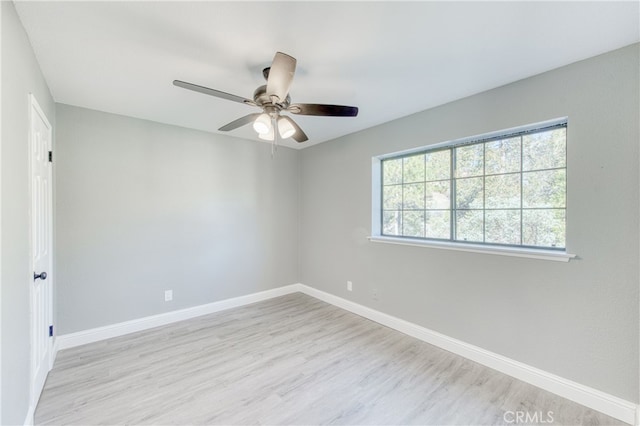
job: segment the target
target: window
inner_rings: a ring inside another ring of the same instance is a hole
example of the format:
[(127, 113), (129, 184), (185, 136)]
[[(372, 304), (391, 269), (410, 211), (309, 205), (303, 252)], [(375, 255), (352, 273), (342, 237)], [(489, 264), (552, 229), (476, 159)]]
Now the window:
[(565, 121), (501, 134), (455, 142), (429, 149), (380, 158), (380, 235), (405, 238), (546, 249), (564, 249), (566, 237), (566, 140), (567, 125)]

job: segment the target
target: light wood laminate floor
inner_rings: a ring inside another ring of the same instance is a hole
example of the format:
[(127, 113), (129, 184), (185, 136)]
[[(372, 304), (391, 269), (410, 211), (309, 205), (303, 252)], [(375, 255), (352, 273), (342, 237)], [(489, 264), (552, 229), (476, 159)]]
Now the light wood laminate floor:
[(600, 424), (622, 424), (616, 420), (443, 350), (308, 296), (299, 293), (286, 296), (60, 352), (48, 378), (36, 412), (36, 424), (401, 424), (507, 424), (518, 411), (538, 416), (541, 424), (550, 424), (549, 411), (555, 425)]

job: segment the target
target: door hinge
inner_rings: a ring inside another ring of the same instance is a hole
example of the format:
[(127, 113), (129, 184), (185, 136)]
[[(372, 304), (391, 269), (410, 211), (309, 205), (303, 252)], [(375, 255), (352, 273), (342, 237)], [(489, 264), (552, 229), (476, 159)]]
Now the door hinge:
[(49, 337), (53, 337), (53, 334), (54, 330), (53, 325), (50, 325), (49, 328)]
[(51, 162), (53, 161), (53, 155), (52, 151), (49, 151), (48, 154), (48, 161)]

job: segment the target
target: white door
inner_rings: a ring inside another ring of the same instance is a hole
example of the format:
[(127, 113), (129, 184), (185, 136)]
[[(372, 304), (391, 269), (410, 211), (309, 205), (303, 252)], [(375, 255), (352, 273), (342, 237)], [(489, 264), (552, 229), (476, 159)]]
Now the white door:
[(33, 95), (31, 95), (30, 118), (30, 140), (31, 184), (31, 242), (33, 261), (33, 276), (30, 293), (31, 297), (31, 402), (35, 408), (39, 398), (48, 373), (51, 367), (52, 345), (52, 339), (50, 335), (50, 327), (52, 323), (52, 186), (52, 168), (49, 155), (52, 144), (52, 128)]

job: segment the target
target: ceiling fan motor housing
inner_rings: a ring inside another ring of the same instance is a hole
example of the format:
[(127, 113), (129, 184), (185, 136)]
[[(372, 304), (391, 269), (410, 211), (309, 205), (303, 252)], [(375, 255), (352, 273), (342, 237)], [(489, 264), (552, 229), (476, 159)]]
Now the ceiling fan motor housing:
[(264, 108), (267, 106), (272, 106), (278, 109), (278, 111), (285, 110), (289, 107), (291, 98), (288, 94), (284, 101), (279, 103), (273, 102), (269, 95), (267, 93), (267, 85), (263, 85), (259, 87), (254, 91), (253, 99), (257, 105)]

